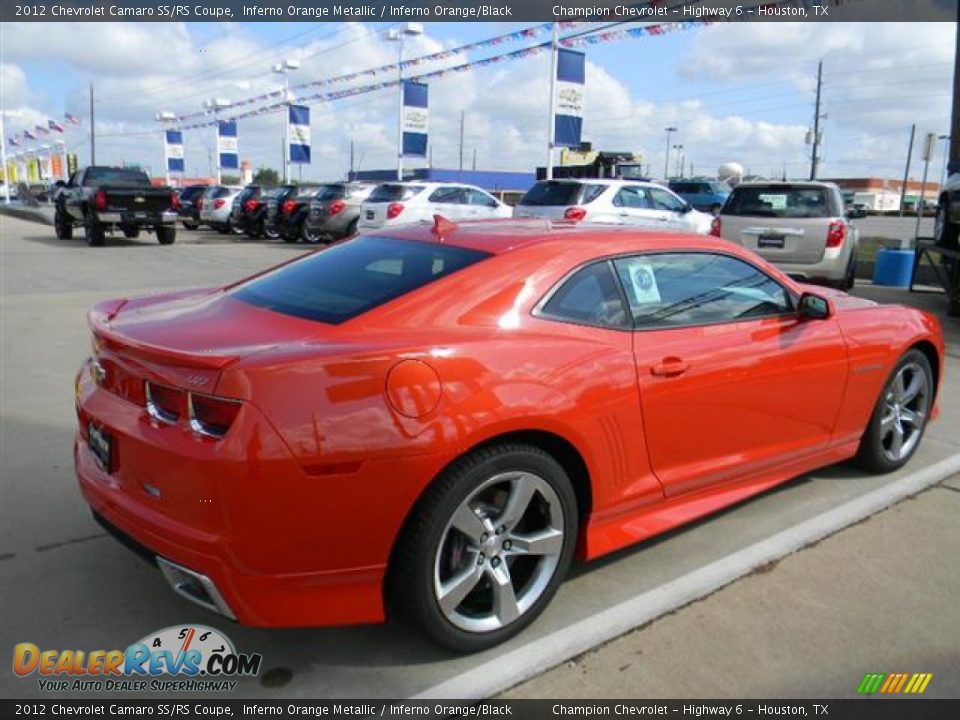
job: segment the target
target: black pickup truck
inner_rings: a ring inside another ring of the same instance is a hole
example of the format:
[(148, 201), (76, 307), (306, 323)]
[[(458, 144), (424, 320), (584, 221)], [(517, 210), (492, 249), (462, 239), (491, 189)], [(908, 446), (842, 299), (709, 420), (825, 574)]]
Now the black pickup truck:
[(141, 230), (155, 231), (159, 242), (167, 246), (175, 241), (179, 199), (170, 187), (152, 187), (146, 173), (136, 169), (102, 166), (89, 166), (76, 172), (57, 194), (55, 206), (55, 226), (57, 239), (71, 239), (74, 227), (83, 227), (87, 244), (91, 246), (104, 245), (106, 230), (120, 229), (127, 238), (137, 238)]

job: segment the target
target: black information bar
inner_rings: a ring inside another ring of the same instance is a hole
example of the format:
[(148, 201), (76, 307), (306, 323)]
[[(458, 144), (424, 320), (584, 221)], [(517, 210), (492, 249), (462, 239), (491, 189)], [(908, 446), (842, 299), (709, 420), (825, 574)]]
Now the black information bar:
[(148, 716), (194, 718), (241, 718), (260, 717), (293, 718), (377, 717), (474, 718), (515, 718), (534, 720), (546, 718), (742, 718), (768, 720), (775, 718), (826, 718), (833, 720), (952, 720), (960, 715), (960, 700), (939, 700), (880, 698), (865, 698), (853, 700), (601, 700), (594, 701), (574, 700), (459, 701), (455, 700), (416, 701), (316, 700), (214, 700), (206, 699), (128, 700), (0, 700), (0, 717), (7, 719), (22, 717), (87, 717)]
[(312, 22), (333, 21), (396, 22), (458, 22), (481, 21), (523, 22), (565, 21), (614, 22), (747, 21), (835, 22), (852, 21), (957, 21), (957, 0), (620, 0), (399, 0), (3, 0), (0, 4), (0, 21), (54, 22), (153, 21), (230, 22)]

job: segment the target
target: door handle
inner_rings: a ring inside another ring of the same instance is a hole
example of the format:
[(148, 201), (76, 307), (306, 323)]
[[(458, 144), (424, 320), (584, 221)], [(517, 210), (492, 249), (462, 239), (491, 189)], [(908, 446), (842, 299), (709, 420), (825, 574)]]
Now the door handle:
[(660, 363), (656, 364), (651, 367), (651, 374), (658, 376), (672, 377), (677, 376), (685, 372), (689, 369), (689, 364), (681, 359), (676, 357), (668, 357), (663, 359)]

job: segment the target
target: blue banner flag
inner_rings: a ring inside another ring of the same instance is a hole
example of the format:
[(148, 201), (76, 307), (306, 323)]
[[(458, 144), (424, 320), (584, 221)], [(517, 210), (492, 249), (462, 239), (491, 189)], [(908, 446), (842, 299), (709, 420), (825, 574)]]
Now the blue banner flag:
[(309, 164), (311, 160), (310, 110), (307, 106), (290, 105), (289, 110), (289, 161), (294, 164)]
[(404, 79), (403, 84), (403, 110), (401, 126), (402, 130), (402, 152), (404, 156), (419, 157), (427, 157), (429, 119), (428, 100), (428, 88), (426, 84)]
[(558, 49), (556, 87), (556, 101), (554, 109), (554, 145), (560, 147), (579, 147), (581, 143), (585, 95), (585, 54), (577, 51), (561, 48)]

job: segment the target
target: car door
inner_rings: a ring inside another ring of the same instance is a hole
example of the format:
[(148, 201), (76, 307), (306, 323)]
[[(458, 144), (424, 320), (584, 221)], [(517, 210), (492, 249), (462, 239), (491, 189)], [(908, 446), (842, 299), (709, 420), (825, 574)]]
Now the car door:
[(427, 209), (430, 215), (439, 214), (451, 220), (467, 219), (468, 213), (468, 204), (464, 188), (455, 186), (444, 186), (436, 189), (428, 196), (427, 201), (431, 207)]
[(651, 187), (647, 189), (652, 206), (664, 214), (667, 226), (671, 229), (691, 231), (696, 232), (697, 228), (687, 221), (687, 216), (690, 212), (690, 208), (686, 202), (669, 190), (659, 187)]
[(825, 448), (829, 444), (842, 402), (847, 372), (846, 348), (836, 319), (813, 320), (800, 317), (794, 308), (795, 300), (779, 282), (745, 259), (719, 253), (677, 252), (637, 255), (614, 262), (634, 319), (634, 352), (649, 455), (654, 470), (668, 497), (767, 471)]
[(668, 225), (669, 217), (667, 212), (655, 208), (645, 187), (626, 185), (616, 191), (611, 201), (614, 208), (614, 215), (616, 224), (655, 228), (664, 228)]

